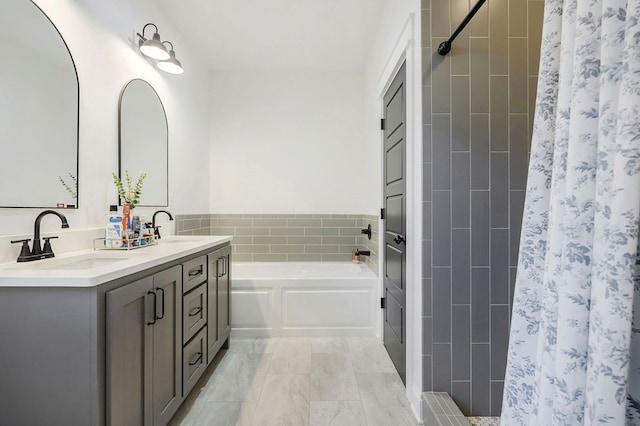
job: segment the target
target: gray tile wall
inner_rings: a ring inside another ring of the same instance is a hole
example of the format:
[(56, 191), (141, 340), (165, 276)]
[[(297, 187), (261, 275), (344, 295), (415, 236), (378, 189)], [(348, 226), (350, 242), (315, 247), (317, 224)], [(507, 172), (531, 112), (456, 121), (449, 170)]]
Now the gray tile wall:
[(466, 415), (495, 416), (500, 414), (512, 297), (526, 184), (530, 137), (534, 107), (544, 2), (540, 0), (488, 0), (464, 31), (454, 41), (452, 50), (445, 58), (437, 54), (437, 45), (448, 38), (476, 2), (472, 0), (422, 0), (423, 110), (423, 181), (424, 185), (423, 204), (424, 230), (423, 241), (423, 373), (424, 391), (448, 392)]
[(210, 235), (211, 221), (210, 214), (191, 214), (189, 215), (175, 215), (175, 227), (176, 235)]
[(372, 215), (362, 215), (362, 228), (366, 228), (370, 224), (372, 228), (372, 235), (370, 241), (366, 235), (361, 236), (362, 241), (361, 246), (370, 251), (372, 256), (368, 257), (365, 257), (367, 263), (372, 270), (378, 275), (378, 248), (379, 240), (378, 225), (379, 217)]
[[(377, 274), (378, 266), (378, 217), (369, 215), (352, 215), (328, 214), (324, 215), (302, 214), (210, 214), (206, 215), (176, 215), (176, 234), (181, 235), (230, 235), (234, 237), (232, 247), (235, 261), (350, 261), (352, 249), (371, 250), (371, 257), (361, 257)], [(368, 240), (361, 232), (370, 223), (372, 227), (372, 239)]]

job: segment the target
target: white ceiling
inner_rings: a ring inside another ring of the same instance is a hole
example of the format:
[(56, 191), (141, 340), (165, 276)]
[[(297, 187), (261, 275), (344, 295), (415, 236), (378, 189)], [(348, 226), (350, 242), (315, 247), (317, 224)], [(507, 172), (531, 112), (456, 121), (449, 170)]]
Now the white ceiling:
[[(157, 0), (185, 39), (189, 41), (192, 52), (201, 53), (200, 59), (212, 69), (221, 70), (279, 68), (338, 70), (359, 70), (363, 68), (369, 49), (370, 41), (375, 33), (384, 0)], [(180, 46), (176, 46), (178, 60)], [(159, 29), (163, 38), (168, 37)]]

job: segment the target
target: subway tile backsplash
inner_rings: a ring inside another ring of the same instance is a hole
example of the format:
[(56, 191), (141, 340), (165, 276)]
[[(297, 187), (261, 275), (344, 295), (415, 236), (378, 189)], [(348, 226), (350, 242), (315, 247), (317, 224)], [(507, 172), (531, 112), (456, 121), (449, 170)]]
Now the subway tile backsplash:
[(175, 229), (177, 235), (210, 235), (210, 214), (191, 214), (189, 215), (175, 215), (175, 222), (176, 220)]
[[(234, 237), (232, 246), (235, 260), (248, 262), (277, 261), (350, 261), (352, 250), (357, 249), (371, 251), (371, 256), (361, 258), (378, 274), (378, 217), (374, 215), (336, 214), (205, 214), (203, 215), (176, 215), (176, 234), (181, 235), (230, 235)], [(372, 239), (370, 240), (360, 231), (370, 224), (372, 228)]]

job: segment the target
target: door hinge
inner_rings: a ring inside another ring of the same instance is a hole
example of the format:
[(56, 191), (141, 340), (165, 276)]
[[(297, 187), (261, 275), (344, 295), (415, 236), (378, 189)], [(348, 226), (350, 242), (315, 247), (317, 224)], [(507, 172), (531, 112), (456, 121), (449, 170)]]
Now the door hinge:
[(383, 296), (380, 300), (380, 305), (381, 309), (385, 309), (386, 307), (386, 298), (384, 297)]
[(385, 130), (385, 120), (383, 117), (381, 120), (381, 130)]
[(381, 208), (380, 213), (380, 217), (381, 219), (385, 219), (385, 208)]

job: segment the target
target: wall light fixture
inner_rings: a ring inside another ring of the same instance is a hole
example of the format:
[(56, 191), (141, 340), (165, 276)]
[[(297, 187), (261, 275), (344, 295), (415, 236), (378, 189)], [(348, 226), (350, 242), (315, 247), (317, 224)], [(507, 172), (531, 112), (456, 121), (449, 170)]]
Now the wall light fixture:
[[(147, 23), (143, 28), (142, 34), (137, 33), (138, 37), (140, 37), (139, 44), (140, 51), (146, 56), (158, 60), (164, 60), (169, 59), (170, 55), (166, 47), (162, 44), (158, 30), (157, 26), (152, 23)], [(152, 26), (156, 29), (151, 39), (144, 38), (144, 32), (148, 26)]]
[[(161, 41), (157, 26), (152, 23), (148, 23), (143, 28), (142, 34), (137, 33), (137, 35), (140, 39), (138, 43), (142, 54), (157, 61), (158, 68), (168, 73), (175, 74), (182, 74), (184, 71), (180, 62), (176, 58), (173, 44), (169, 41)], [(144, 36), (145, 31), (148, 26), (154, 27), (155, 31), (150, 40)], [(170, 48), (169, 50), (165, 44), (169, 44)]]
[(169, 73), (174, 74), (182, 74), (184, 71), (180, 62), (176, 59), (174, 50), (173, 45), (170, 41), (164, 41), (163, 44), (168, 43), (171, 47), (169, 51), (170, 56), (168, 59), (159, 61), (157, 65), (162, 70)]

